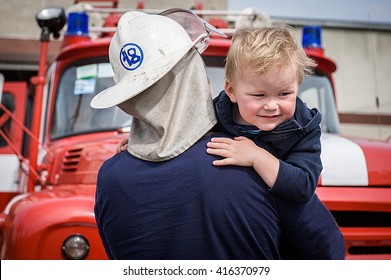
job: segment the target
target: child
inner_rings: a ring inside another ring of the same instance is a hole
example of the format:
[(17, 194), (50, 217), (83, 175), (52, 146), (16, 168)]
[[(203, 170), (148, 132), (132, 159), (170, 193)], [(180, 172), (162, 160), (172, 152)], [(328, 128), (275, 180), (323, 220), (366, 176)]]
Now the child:
[(220, 129), (233, 135), (235, 139), (225, 138), (213, 138), (207, 145), (207, 153), (223, 157), (213, 162), (214, 166), (236, 165), (253, 167), (273, 193), (295, 203), (303, 203), (309, 200), (315, 190), (322, 168), (320, 156), (321, 150), (320, 138), (321, 134), (320, 122), (322, 117), (317, 109), (308, 109), (297, 95), (299, 86), (303, 80), (305, 74), (311, 73), (312, 69), (316, 64), (305, 54), (302, 48), (296, 41), (290, 27), (283, 25), (273, 25), (259, 28), (247, 26), (238, 29), (233, 36), (231, 48), (228, 53), (225, 69), (225, 84), (224, 89), (214, 101), (215, 109)]

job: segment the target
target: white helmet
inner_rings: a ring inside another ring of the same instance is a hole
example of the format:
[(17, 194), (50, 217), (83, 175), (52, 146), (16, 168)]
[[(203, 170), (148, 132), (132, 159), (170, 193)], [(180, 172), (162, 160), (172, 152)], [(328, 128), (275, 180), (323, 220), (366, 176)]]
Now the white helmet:
[(159, 80), (173, 68), (189, 50), (201, 40), (209, 36), (206, 32), (202, 34), (193, 41), (191, 39), (183, 27), (176, 21), (161, 15), (150, 15), (139, 12), (127, 12), (120, 19), (115, 33), (111, 41), (109, 49), (109, 59), (115, 75), (114, 80), (116, 84), (95, 96), (91, 102), (91, 106), (95, 108), (108, 108), (119, 104), (133, 97), (148, 88)]

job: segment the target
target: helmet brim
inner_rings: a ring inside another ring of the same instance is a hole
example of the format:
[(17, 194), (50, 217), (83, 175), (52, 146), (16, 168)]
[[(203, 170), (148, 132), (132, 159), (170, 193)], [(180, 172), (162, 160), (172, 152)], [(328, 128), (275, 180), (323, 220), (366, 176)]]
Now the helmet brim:
[(90, 105), (94, 108), (99, 109), (110, 108), (128, 100), (137, 95), (157, 82), (171, 70), (186, 54), (197, 42), (193, 42), (193, 44), (178, 50), (171, 54), (164, 56), (163, 62), (161, 58), (159, 62), (155, 61), (145, 66), (145, 70), (141, 73), (138, 72), (132, 75), (128, 75), (122, 79), (115, 85), (97, 94), (92, 100)]

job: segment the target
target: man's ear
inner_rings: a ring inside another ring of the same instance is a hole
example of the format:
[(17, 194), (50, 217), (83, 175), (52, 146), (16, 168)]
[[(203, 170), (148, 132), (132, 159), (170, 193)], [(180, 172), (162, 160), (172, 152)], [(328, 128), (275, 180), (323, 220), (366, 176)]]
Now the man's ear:
[(229, 80), (225, 79), (227, 80), (225, 80), (224, 89), (227, 95), (230, 99), (232, 103), (237, 103), (233, 85), (232, 84)]

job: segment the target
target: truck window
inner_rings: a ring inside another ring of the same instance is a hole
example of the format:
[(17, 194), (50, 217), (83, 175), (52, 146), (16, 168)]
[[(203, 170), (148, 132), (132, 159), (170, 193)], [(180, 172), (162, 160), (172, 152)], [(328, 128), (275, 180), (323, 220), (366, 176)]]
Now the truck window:
[[(12, 113), (14, 113), (15, 107), (15, 101), (13, 95), (9, 93), (5, 92), (3, 92), (1, 103), (4, 106)], [(11, 118), (9, 118), (0, 128), (6, 135), (10, 136), (11, 126)], [(0, 147), (4, 147), (8, 145), (7, 144), (4, 138), (0, 135)], [(0, 118), (5, 112), (0, 107)]]
[(213, 92), (213, 98), (219, 95), (219, 94), (224, 88), (224, 69), (220, 67), (207, 67), (207, 75), (211, 84), (211, 85)]
[(323, 132), (332, 133), (339, 133), (339, 121), (337, 112), (334, 100), (333, 90), (329, 79), (325, 76), (315, 75), (310, 76), (306, 76), (304, 80), (299, 89), (299, 97), (306, 103), (309, 108), (318, 108), (322, 115), (322, 122), (321, 124)]
[(123, 126), (129, 125), (130, 121), (130, 117), (117, 107), (106, 109), (95, 109), (90, 106), (90, 102), (95, 95), (107, 88), (114, 85), (112, 68), (108, 62), (88, 62), (90, 63), (79, 64), (70, 66), (63, 72), (58, 85), (51, 127), (51, 138), (53, 139), (71, 135), (100, 131), (114, 130)]

